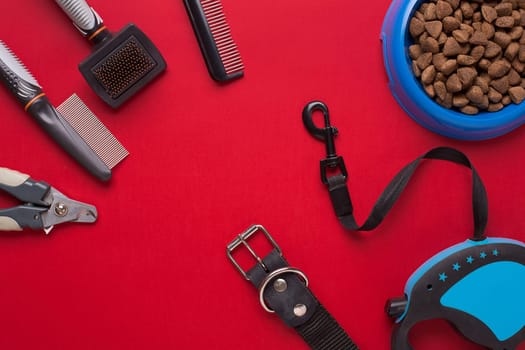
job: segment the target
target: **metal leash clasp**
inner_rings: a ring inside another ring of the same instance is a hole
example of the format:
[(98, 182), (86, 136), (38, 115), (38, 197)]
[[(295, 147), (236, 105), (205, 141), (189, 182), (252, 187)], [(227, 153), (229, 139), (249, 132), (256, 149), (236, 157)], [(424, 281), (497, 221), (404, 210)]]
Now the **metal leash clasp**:
[[(337, 155), (335, 147), (335, 138), (338, 134), (338, 130), (330, 124), (328, 108), (322, 101), (314, 101), (307, 104), (303, 110), (302, 117), (304, 125), (311, 135), (320, 140), (325, 142), (327, 157), (320, 161), (321, 180), (324, 184), (328, 184), (327, 173), (327, 168), (335, 169), (338, 168), (346, 180), (348, 174), (342, 157)], [(318, 128), (313, 121), (313, 113), (316, 111), (320, 111), (323, 113), (325, 126), (324, 128)]]

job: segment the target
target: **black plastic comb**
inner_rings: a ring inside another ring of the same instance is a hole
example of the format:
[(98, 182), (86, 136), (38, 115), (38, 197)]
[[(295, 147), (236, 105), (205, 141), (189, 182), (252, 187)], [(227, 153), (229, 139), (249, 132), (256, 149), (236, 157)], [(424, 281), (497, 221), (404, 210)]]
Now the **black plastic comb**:
[(244, 66), (239, 52), (237, 46), (232, 38), (230, 29), (223, 11), (223, 7), (220, 0), (184, 0), (185, 5), (210, 74), (214, 80), (223, 82), (242, 77), (244, 74)]

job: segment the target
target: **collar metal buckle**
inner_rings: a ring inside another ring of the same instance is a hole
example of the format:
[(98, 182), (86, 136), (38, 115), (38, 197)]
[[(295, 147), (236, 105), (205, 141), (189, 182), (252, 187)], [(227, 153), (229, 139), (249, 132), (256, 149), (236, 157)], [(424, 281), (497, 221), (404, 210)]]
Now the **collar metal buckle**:
[(265, 271), (270, 272), (269, 270), (262, 260), (247, 242), (249, 238), (258, 232), (262, 232), (277, 252), (282, 255), (281, 249), (273, 238), (268, 232), (262, 225), (253, 225), (242, 233), (237, 236), (227, 247), (227, 255), (232, 263), (243, 276), (246, 280), (250, 280), (247, 274), (233, 257), (232, 254), (239, 246), (243, 245), (250, 253), (260, 266), (264, 268)]

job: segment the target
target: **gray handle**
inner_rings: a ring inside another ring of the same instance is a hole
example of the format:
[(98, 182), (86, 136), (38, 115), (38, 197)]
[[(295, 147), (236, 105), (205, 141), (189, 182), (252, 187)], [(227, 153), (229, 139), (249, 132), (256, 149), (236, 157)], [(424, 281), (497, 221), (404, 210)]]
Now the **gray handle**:
[(48, 210), (44, 207), (37, 207), (32, 204), (38, 204), (45, 205), (47, 204), (44, 199), (50, 188), (49, 184), (42, 182), (36, 182), (29, 177), (31, 176), (6, 168), (0, 168), (0, 189), (10, 194), (23, 202), (30, 203), (11, 208), (0, 210), (0, 231), (19, 231), (26, 227), (34, 229), (38, 229), (43, 228), (42, 213)]
[(22, 205), (8, 209), (0, 210), (0, 231), (20, 231), (24, 228), (39, 229), (43, 229), (44, 227), (42, 219), (42, 214), (46, 212), (47, 208), (28, 206), (30, 205)]
[(45, 182), (41, 181), (36, 181), (30, 178), (30, 176), (7, 168), (0, 167), (0, 190), (9, 194), (24, 203), (30, 203), (34, 205), (49, 206), (50, 202), (47, 196), (51, 188), (51, 186)]
[[(0, 168), (0, 184), (11, 187), (15, 187), (19, 186), (25, 182), (30, 176), (5, 168)], [(0, 231), (19, 231), (23, 228), (18, 224), (18, 222), (9, 216), (7, 216), (8, 214), (4, 212), (3, 215), (5, 216), (0, 216)]]
[(106, 181), (111, 177), (111, 171), (108, 167), (70, 124), (66, 120), (51, 104), (34, 78), (16, 56), (8, 48), (1, 40), (0, 43), (0, 80), (4, 83), (26, 110), (55, 141), (67, 152), (90, 172), (101, 180)]
[(85, 37), (89, 37), (92, 33), (96, 31), (103, 26), (103, 22), (99, 15), (90, 7), (86, 1), (82, 0), (54, 0), (62, 9), (68, 16)]
[(28, 111), (39, 124), (64, 150), (87, 170), (92, 174), (102, 181), (108, 181), (111, 177), (111, 170), (102, 160), (90, 146), (79, 134), (75, 129), (51, 104), (45, 96), (35, 101)]

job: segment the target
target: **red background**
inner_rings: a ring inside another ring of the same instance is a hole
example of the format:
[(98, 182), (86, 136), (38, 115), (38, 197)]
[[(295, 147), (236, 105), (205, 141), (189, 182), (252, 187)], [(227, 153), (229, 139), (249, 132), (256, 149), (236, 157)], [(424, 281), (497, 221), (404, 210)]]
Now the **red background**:
[[(339, 225), (318, 174), (325, 147), (306, 132), (301, 121), (301, 110), (309, 100), (320, 99), (328, 103), (333, 124), (341, 130), (336, 145), (350, 172), (349, 184), (357, 218), (362, 222), (384, 187), (400, 168), (433, 146), (457, 146), (471, 157), (486, 185), (490, 201), (489, 235), (525, 240), (523, 179), (525, 148), (525, 127), (492, 141), (462, 142), (438, 136), (417, 125), (402, 111), (389, 92), (378, 34), (390, 0), (349, 1), (337, 0), (315, 1), (292, 0), (259, 2), (223, 0), (226, 14), (246, 66), (245, 77), (223, 87), (210, 80), (181, 0), (115, 1), (91, 0), (91, 4), (114, 31), (134, 21), (158, 46), (170, 66), (164, 75), (141, 94), (115, 112), (105, 105), (84, 82), (76, 66), (91, 50), (53, 1), (1, 1), (0, 36), (32, 70), (55, 106), (76, 91), (132, 154), (115, 169), (111, 183), (101, 184), (70, 159), (25, 113), (4, 88), (0, 89), (1, 165), (30, 174), (33, 178), (49, 182), (70, 197), (96, 205), (100, 215), (96, 225), (59, 225), (47, 238), (42, 232), (4, 233), (0, 238), (0, 349), (308, 349), (298, 335), (259, 306), (256, 291), (236, 271), (225, 256), (225, 244), (253, 223), (263, 224), (280, 244), (287, 259), (310, 277), (312, 290), (363, 350), (388, 349), (392, 323), (382, 311), (386, 298), (402, 294), (406, 279), (422, 262), (441, 250), (466, 239), (472, 230), (470, 172), (458, 166), (440, 162), (427, 162), (379, 229), (370, 234), (348, 233)], [(416, 349), (482, 349), (462, 339), (445, 322), (432, 322), (418, 327), (412, 338)], [(0, 205), (10, 205), (16, 202), (2, 194)]]

